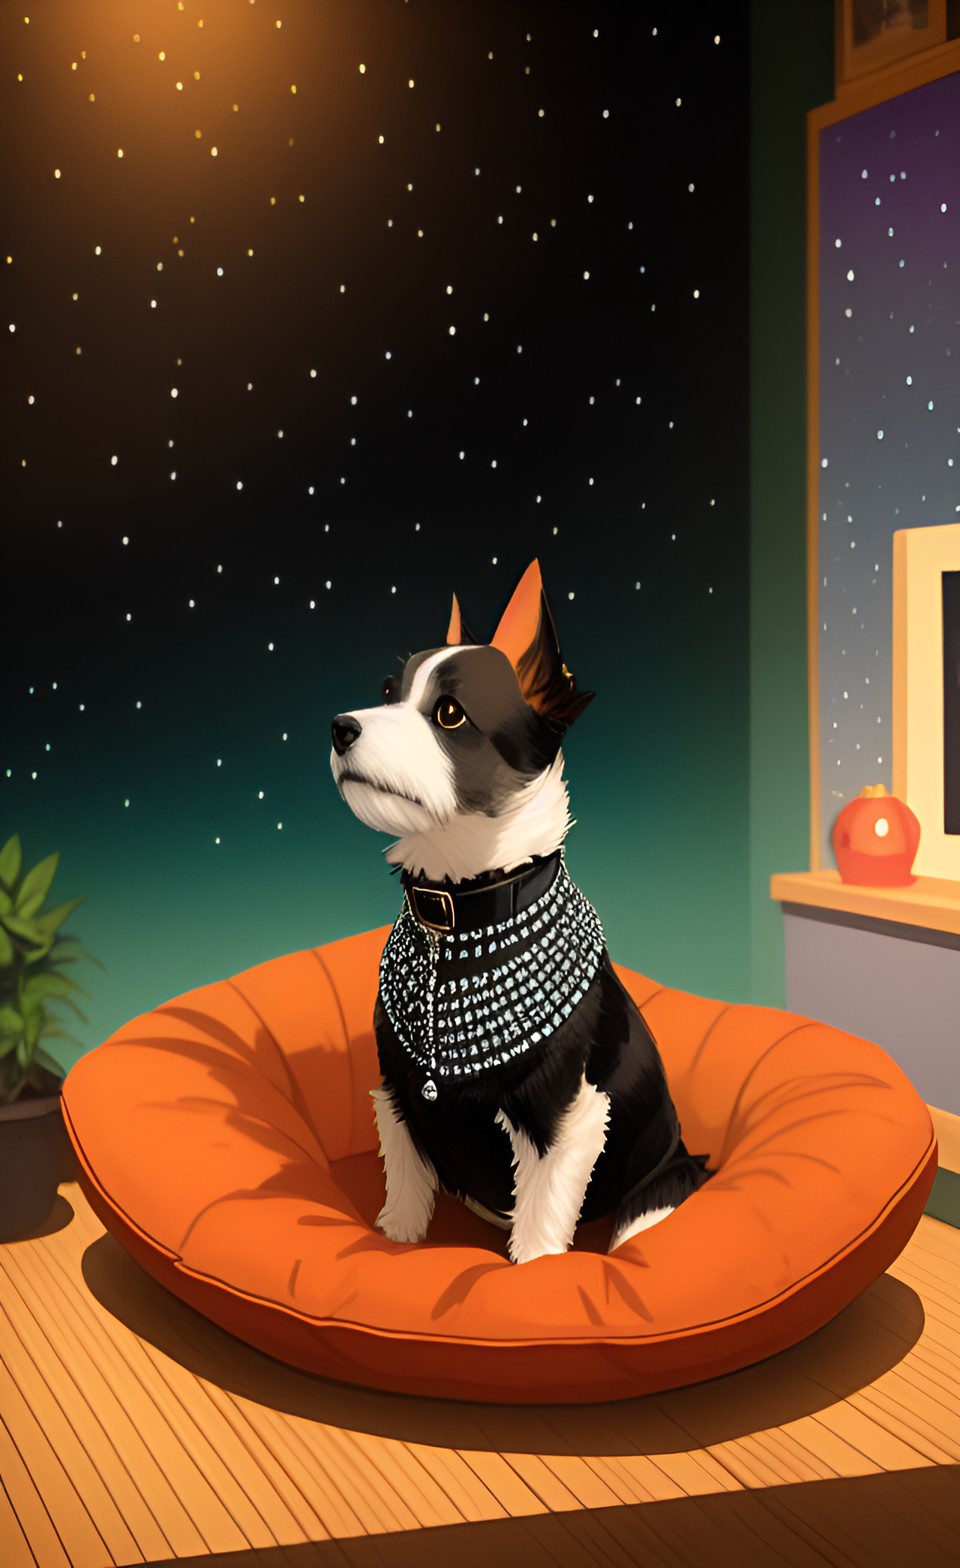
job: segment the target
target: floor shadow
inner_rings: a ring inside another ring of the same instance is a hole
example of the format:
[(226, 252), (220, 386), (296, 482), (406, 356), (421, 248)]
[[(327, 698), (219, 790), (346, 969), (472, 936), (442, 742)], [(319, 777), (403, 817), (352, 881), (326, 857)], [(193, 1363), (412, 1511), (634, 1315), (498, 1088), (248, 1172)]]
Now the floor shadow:
[(73, 1221), (75, 1210), (63, 1193), (58, 1193), (51, 1209), (45, 1220), (38, 1225), (14, 1236), (4, 1239), (0, 1244), (4, 1247), (9, 1247), (23, 1242), (34, 1241), (54, 1234), (66, 1228)]
[(832, 1321), (800, 1344), (747, 1369), (686, 1388), (602, 1405), (528, 1406), (483, 1405), (383, 1393), (334, 1383), (287, 1366), (234, 1338), (157, 1284), (108, 1233), (87, 1247), (81, 1264), (85, 1283), (102, 1306), (136, 1335), (201, 1378), (261, 1406), (344, 1428), (399, 1440), (479, 1450), (588, 1455), (673, 1452), (720, 1443), (816, 1413), (869, 1384), (902, 1360), (923, 1332), (924, 1313), (920, 1299), (908, 1285), (885, 1274)]
[[(717, 1568), (765, 1568), (786, 1561), (796, 1568), (841, 1562), (880, 1568), (901, 1568), (904, 1563), (922, 1562), (925, 1568), (956, 1568), (956, 1499), (960, 1489), (960, 1467), (951, 1465), (647, 1503), (414, 1530), (404, 1532), (176, 1560), (176, 1568), (449, 1568), (489, 1568), (490, 1562), (523, 1563), (525, 1568), (581, 1568), (590, 1564), (649, 1564), (680, 1561)], [(153, 1568), (175, 1568), (172, 1561)]]

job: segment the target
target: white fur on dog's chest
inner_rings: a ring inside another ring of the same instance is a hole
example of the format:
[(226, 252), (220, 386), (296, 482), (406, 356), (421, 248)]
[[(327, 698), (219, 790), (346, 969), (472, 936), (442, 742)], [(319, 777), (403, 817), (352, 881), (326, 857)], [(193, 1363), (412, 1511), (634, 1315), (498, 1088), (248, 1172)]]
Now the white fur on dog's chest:
[(536, 778), (518, 788), (515, 799), (495, 817), (481, 812), (459, 812), (439, 826), (408, 831), (384, 852), (387, 861), (437, 881), (446, 877), (455, 882), (474, 877), (489, 869), (511, 870), (533, 856), (549, 856), (563, 841), (570, 825), (568, 791), (563, 774), (564, 758), (561, 750), (552, 765)]

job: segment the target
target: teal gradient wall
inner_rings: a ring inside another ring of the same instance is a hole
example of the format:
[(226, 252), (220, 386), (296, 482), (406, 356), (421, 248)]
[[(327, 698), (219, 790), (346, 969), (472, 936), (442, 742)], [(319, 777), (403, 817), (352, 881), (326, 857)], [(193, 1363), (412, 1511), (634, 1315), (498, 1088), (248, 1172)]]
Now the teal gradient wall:
[[(357, 823), (339, 799), (329, 772), (329, 719), (338, 710), (373, 702), (396, 649), (442, 641), (449, 604), (437, 584), (416, 607), (396, 607), (353, 628), (329, 621), (320, 637), (286, 635), (277, 655), (288, 662), (285, 698), (278, 712), (274, 685), (258, 690), (253, 649), (245, 666), (243, 628), (224, 626), (215, 641), (234, 650), (222, 680), (202, 675), (206, 634), (164, 650), (173, 718), (161, 748), (151, 740), (163, 716), (133, 713), (119, 732), (66, 726), (58, 742), (58, 770), (5, 782), (5, 823), (20, 830), (29, 860), (60, 849), (56, 898), (87, 897), (68, 925), (107, 968), (105, 975), (84, 965), (76, 974), (93, 993), (79, 1037), (92, 1046), (129, 1018), (172, 996), (280, 954), (394, 920), (400, 891), (381, 856), (390, 840)], [(597, 697), (570, 733), (565, 748), (575, 824), (568, 838), (568, 865), (598, 907), (613, 957), (672, 984), (708, 994), (743, 997), (748, 993), (746, 927), (747, 756), (745, 600), (717, 604), (721, 637), (708, 616), (686, 625), (681, 600), (638, 611), (633, 584), (612, 583), (602, 561), (584, 564), (577, 601), (556, 606), (564, 653)], [(500, 590), (467, 577), (457, 588), (472, 625), (489, 636), (502, 606)], [(600, 605), (590, 613), (577, 609), (580, 596)]]

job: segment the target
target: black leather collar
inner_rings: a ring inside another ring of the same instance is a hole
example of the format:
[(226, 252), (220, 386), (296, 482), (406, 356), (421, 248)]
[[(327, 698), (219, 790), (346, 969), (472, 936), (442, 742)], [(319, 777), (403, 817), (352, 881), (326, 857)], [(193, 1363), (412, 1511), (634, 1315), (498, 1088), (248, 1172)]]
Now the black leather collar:
[(404, 871), (401, 877), (408, 905), (414, 917), (423, 927), (443, 933), (474, 930), (480, 927), (500, 924), (533, 903), (552, 885), (562, 860), (562, 851), (558, 850), (548, 857), (537, 857), (528, 865), (513, 873), (499, 875), (492, 882), (488, 875), (455, 884), (449, 881), (435, 882)]

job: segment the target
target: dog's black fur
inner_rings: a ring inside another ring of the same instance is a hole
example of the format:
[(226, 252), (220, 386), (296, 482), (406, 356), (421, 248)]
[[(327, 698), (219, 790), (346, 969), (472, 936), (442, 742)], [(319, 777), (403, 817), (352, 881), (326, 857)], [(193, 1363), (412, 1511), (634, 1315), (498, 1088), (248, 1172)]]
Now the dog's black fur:
[[(423, 1075), (400, 1045), (379, 998), (375, 1010), (375, 1030), (382, 1077), (417, 1146), (432, 1161), (442, 1188), (461, 1199), (470, 1198), (505, 1219), (513, 1208), (514, 1188), (510, 1146), (494, 1117), (501, 1110), (526, 1133), (542, 1156), (551, 1148), (560, 1114), (572, 1103), (583, 1076), (611, 1099), (606, 1144), (594, 1168), (580, 1215), (581, 1223), (614, 1213), (617, 1229), (658, 1207), (676, 1206), (707, 1180), (705, 1156), (690, 1156), (683, 1143), (660, 1056), (647, 1025), (614, 971), (606, 952), (598, 973), (578, 1007), (542, 1047), (468, 1079), (444, 1079), (440, 1101), (429, 1103), (419, 1093)], [(650, 1178), (664, 1156), (669, 1156), (665, 1167)]]

